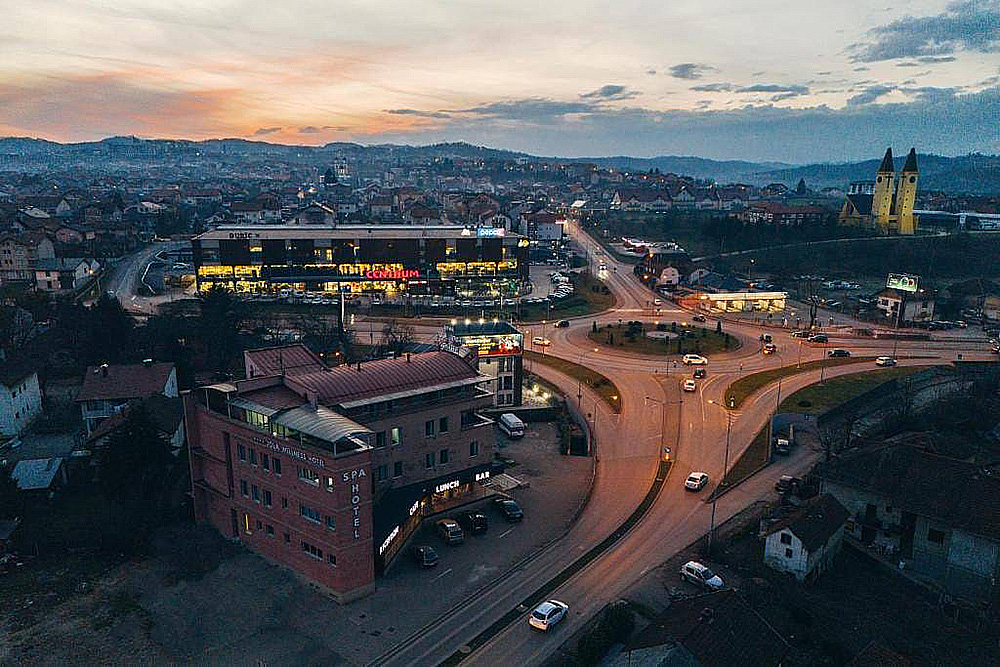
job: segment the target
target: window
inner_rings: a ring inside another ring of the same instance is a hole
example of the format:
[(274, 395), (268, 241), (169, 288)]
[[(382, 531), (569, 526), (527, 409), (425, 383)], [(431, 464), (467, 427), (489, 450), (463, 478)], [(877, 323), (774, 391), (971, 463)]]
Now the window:
[(275, 531), (273, 525), (267, 524), (265, 530), (266, 534), (270, 535), (274, 535)]
[(319, 512), (305, 505), (300, 503), (300, 515), (304, 518), (317, 524), (321, 522), (321, 516)]
[(240, 479), (240, 488), (241, 492), (244, 497), (249, 497), (248, 486), (247, 481)]
[(440, 450), (439, 459), (440, 464), (444, 465), (448, 463), (449, 459), (449, 449), (445, 448)]
[(325, 481), (325, 487), (327, 492), (334, 492), (334, 481), (333, 477), (326, 476)]
[(283, 534), (284, 542), (287, 544), (291, 543), (290, 542), (290, 534), (286, 532)]
[(248, 534), (252, 534), (251, 525), (249, 515), (244, 514), (244, 522), (245, 532)]
[(261, 453), (261, 465), (264, 470), (270, 471), (270, 463), (268, 455), (265, 453)]
[(376, 481), (385, 481), (388, 477), (388, 464), (383, 464), (376, 467), (375, 476)]
[(928, 529), (927, 537), (927, 541), (939, 544), (943, 544), (945, 535), (944, 532), (938, 530), (932, 529)]
[(474, 457), (478, 456), (479, 452), (479, 445), (478, 441), (472, 441), (469, 445), (469, 456)]
[(438, 432), (442, 434), (447, 433), (449, 429), (448, 417), (441, 417), (439, 420)]
[(263, 492), (263, 506), (270, 508), (272, 505), (272, 495), (270, 490), (264, 489)]
[(302, 467), (298, 467), (298, 476), (300, 480), (313, 485), (319, 485), (319, 475), (310, 469)]
[(792, 544), (792, 537), (790, 533), (782, 533), (780, 537), (781, 544), (790, 545)]
[(393, 463), (393, 477), (396, 478), (403, 476), (403, 464), (400, 460)]
[(261, 520), (257, 519), (259, 520), (256, 520), (256, 528), (257, 530), (261, 530), (263, 529), (263, 525)]
[(335, 518), (329, 514), (324, 517), (326, 527), (331, 530), (335, 530)]
[(434, 420), (429, 420), (425, 422), (425, 437), (433, 437), (435, 434), (435, 424)]
[(328, 562), (331, 566), (336, 567), (337, 563), (335, 554), (328, 554)]
[(425, 468), (433, 468), (435, 464), (435, 456), (434, 452), (428, 452), (425, 456)]
[(237, 451), (239, 460), (246, 462), (245, 461), (247, 460), (246, 449), (243, 444), (237, 444)]
[(304, 541), (301, 542), (302, 551), (310, 556), (319, 560), (323, 560), (323, 553), (321, 549), (310, 544)]
[(260, 497), (259, 488), (255, 483), (251, 487), (251, 492), (252, 498), (255, 502), (260, 503)]
[(257, 453), (255, 449), (251, 447), (249, 450), (249, 461), (251, 465), (257, 465)]
[(401, 429), (398, 427), (392, 427), (390, 430), (390, 445), (395, 446), (401, 444)]
[(788, 558), (792, 558), (793, 556), (793, 550), (789, 548), (785, 550), (785, 557)]
[(375, 444), (376, 448), (382, 448), (386, 446), (388, 441), (387, 434), (384, 430), (376, 433)]
[(283, 510), (288, 508), (288, 501), (287, 497), (283, 496), (282, 495), (281, 502)]
[(281, 475), (281, 460), (276, 457), (272, 457), (272, 464), (273, 472), (278, 475)]

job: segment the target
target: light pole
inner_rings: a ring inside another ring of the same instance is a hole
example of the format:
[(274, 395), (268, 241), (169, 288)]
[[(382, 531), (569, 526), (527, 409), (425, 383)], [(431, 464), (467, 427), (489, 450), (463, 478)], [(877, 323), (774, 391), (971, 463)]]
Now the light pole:
[(777, 390), (776, 400), (774, 409), (768, 423), (768, 437), (766, 446), (767, 460), (770, 461), (771, 457), (771, 448), (773, 440), (773, 427), (774, 419), (780, 406), (781, 394), (781, 385), (783, 374), (779, 371), (783, 366), (783, 360), (779, 352), (774, 352), (779, 359), (779, 370)]
[[(578, 408), (582, 410), (582, 374), (578, 372)], [(588, 351), (581, 351), (579, 354), (579, 365), (583, 367), (583, 362), (585, 355)], [(600, 350), (596, 347), (592, 349), (595, 353)]]
[(716, 401), (709, 399), (708, 403), (715, 405), (726, 410), (727, 422), (727, 430), (723, 469), (719, 484), (713, 496), (712, 503), (710, 525), (710, 529), (708, 537), (708, 555), (711, 556), (714, 536), (715, 524), (716, 505), (719, 491), (725, 483), (725, 478), (728, 467), (728, 461), (730, 444), (732, 417), (731, 410), (734, 403), (734, 398), (730, 397), (729, 402), (731, 406), (727, 409)]

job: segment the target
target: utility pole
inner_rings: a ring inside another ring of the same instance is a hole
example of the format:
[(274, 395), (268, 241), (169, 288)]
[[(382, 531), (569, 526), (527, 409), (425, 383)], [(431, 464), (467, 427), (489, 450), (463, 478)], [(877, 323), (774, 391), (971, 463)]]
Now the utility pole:
[[(734, 404), (734, 397), (729, 398), (730, 408), (726, 410), (727, 420), (727, 430), (723, 469), (718, 487), (713, 495), (711, 511), (710, 528), (708, 536), (708, 554), (711, 558), (714, 537), (715, 523), (716, 505), (719, 493), (725, 481), (726, 474), (728, 467), (728, 462), (730, 445), (732, 418), (731, 410)], [(712, 400), (707, 401), (721, 408), (721, 405)]]

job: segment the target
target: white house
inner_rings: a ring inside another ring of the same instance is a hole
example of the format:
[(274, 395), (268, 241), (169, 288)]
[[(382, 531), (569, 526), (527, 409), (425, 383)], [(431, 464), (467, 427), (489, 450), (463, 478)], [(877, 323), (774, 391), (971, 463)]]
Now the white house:
[(52, 258), (38, 260), (35, 266), (35, 288), (40, 291), (53, 292), (79, 289), (99, 271), (100, 265), (96, 260), (84, 258)]
[(883, 312), (887, 319), (887, 323), (892, 326), (918, 322), (926, 322), (934, 319), (935, 301), (934, 296), (921, 289), (912, 293), (893, 288), (885, 288), (876, 295), (876, 307)]
[(14, 436), (19, 434), (42, 412), (42, 403), (37, 372), (14, 368), (13, 366), (0, 364), (0, 436)]
[(764, 562), (774, 569), (792, 574), (799, 582), (816, 576), (828, 567), (841, 547), (845, 523), (850, 514), (832, 495), (824, 494), (809, 499), (792, 514), (771, 527), (768, 532), (764, 550)]

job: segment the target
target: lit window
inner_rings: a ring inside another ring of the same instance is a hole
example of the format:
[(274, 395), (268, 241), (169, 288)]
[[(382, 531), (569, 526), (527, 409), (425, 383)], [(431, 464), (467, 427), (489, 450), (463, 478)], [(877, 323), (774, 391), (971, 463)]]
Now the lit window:
[(393, 427), (390, 431), (390, 445), (394, 445), (393, 446), (401, 444), (401, 429), (398, 427)]
[(313, 485), (319, 485), (319, 475), (310, 469), (302, 467), (298, 467), (298, 476), (300, 480)]

